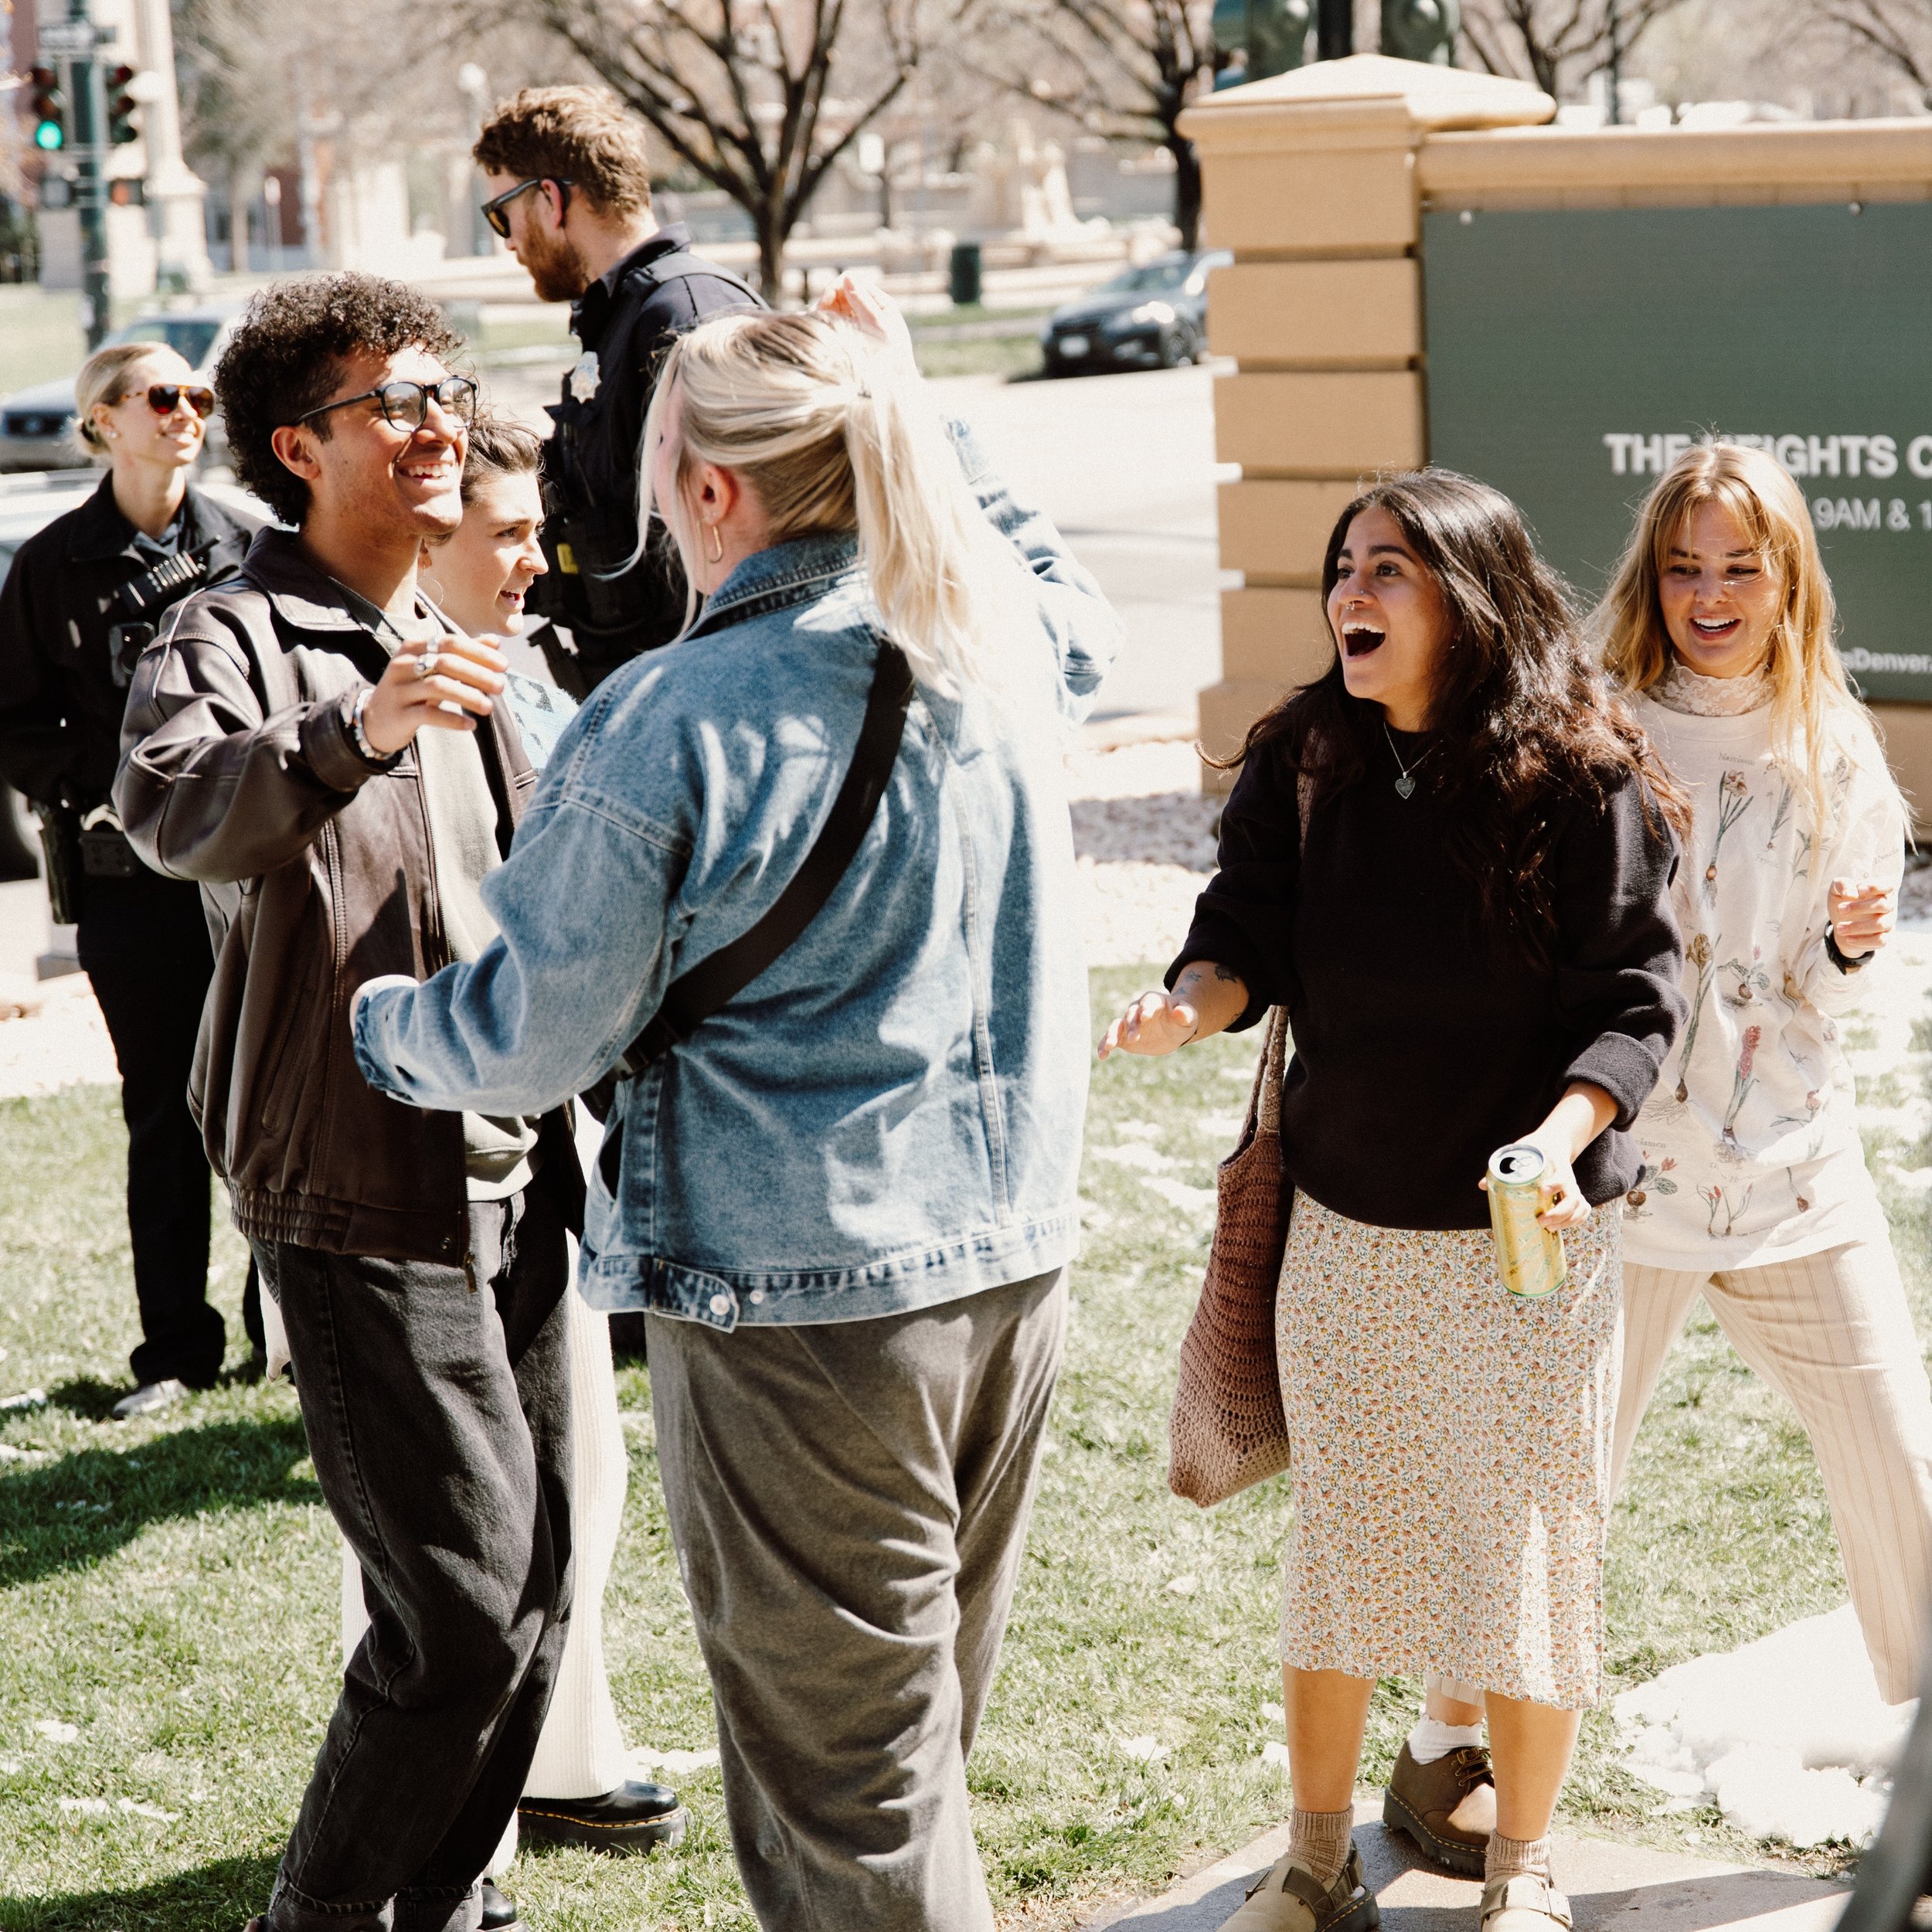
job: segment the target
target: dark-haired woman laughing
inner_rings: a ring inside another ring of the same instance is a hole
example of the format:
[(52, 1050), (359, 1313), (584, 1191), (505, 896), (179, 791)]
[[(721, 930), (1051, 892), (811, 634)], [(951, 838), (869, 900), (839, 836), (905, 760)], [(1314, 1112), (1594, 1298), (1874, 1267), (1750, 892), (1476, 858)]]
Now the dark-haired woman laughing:
[[(1242, 1932), (1362, 1932), (1377, 1919), (1348, 1838), (1357, 1760), (1374, 1681), (1396, 1673), (1461, 1681), (1486, 1706), (1495, 1786), (1481, 1915), (1486, 1932), (1549, 1932), (1568, 1910), (1549, 1883), (1546, 1836), (1580, 1716), (1600, 1696), (1602, 1558), (1621, 1334), (1618, 1222), (1591, 1212), (1631, 1185), (1638, 1156), (1627, 1133), (1682, 1025), (1681, 944), (1669, 904), (1675, 794), (1585, 658), (1562, 594), (1506, 498), (1451, 472), (1386, 478), (1348, 507), (1329, 541), (1323, 580), (1338, 662), (1253, 726), (1221, 825), (1219, 865), (1164, 992), (1144, 995), (1110, 1028), (1100, 1049), (1161, 1053), (1287, 1006), (1295, 1045), (1280, 1110), (1284, 1159), (1296, 1191), (1276, 1318), (1294, 1503), (1281, 1641), (1294, 1813), (1291, 1848), (1228, 1923)], [(1567, 1236), (1568, 1283), (1543, 1300), (1517, 1300), (1498, 1283), (1481, 1182), (1492, 1150), (1527, 1140), (1544, 1152), (1551, 1203), (1540, 1218)], [(1485, 1711), (1440, 1704), (1431, 1713), (1473, 1726)]]

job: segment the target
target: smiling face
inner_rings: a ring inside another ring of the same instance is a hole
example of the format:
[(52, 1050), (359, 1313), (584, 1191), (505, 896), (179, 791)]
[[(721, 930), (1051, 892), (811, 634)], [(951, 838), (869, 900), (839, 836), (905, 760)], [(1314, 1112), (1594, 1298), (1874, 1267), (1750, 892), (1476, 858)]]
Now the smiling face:
[(1413, 732), (1425, 728), (1451, 628), (1449, 609), (1434, 574), (1422, 562), (1396, 519), (1387, 509), (1372, 505), (1352, 519), (1336, 562), (1337, 578), (1327, 597), (1327, 615), (1339, 651), (1345, 683), (1351, 696), (1379, 704), (1393, 729)]
[(123, 373), (121, 399), (113, 404), (96, 404), (91, 417), (114, 464), (157, 464), (172, 470), (191, 464), (200, 454), (206, 434), (204, 423), (185, 396), (179, 396), (172, 411), (157, 413), (148, 400), (149, 388), (162, 385), (192, 386), (199, 381), (188, 363), (172, 349), (159, 347), (127, 366)]
[(447, 616), (472, 636), (518, 635), (523, 628), (526, 597), (530, 584), (547, 569), (537, 537), (543, 520), (539, 488), (536, 474), (496, 473), (474, 483), (458, 530), (428, 553), (425, 566), (430, 587)]
[[(362, 532), (370, 543), (387, 545), (433, 539), (457, 529), (463, 519), (460, 480), (468, 439), (465, 423), (431, 402), (422, 427), (413, 430), (386, 420), (372, 399), (336, 408), (318, 421), (275, 431), (277, 453), (298, 451), (305, 461), (289, 464), (310, 484), (310, 515), (321, 515), (339, 527)], [(419, 345), (411, 345), (387, 358), (362, 352), (349, 359), (328, 400), (352, 397), (395, 379), (435, 383), (449, 372), (435, 355)]]
[(1709, 677), (1732, 678), (1753, 672), (1765, 659), (1783, 604), (1783, 582), (1730, 509), (1712, 499), (1699, 505), (1675, 534), (1662, 561), (1657, 592), (1664, 628), (1680, 659), (1692, 672)]

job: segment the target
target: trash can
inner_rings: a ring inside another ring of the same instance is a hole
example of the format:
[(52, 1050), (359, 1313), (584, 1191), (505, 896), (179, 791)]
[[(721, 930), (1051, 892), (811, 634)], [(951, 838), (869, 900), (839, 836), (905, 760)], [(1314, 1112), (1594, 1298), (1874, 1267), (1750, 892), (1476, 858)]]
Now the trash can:
[(949, 291), (951, 300), (955, 306), (975, 305), (981, 301), (982, 283), (982, 257), (981, 243), (975, 241), (955, 242), (950, 253)]

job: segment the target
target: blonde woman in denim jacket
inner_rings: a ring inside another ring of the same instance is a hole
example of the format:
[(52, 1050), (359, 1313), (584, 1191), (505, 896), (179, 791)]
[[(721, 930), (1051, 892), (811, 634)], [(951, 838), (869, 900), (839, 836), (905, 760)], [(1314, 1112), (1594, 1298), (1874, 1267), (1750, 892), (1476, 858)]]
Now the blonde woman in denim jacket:
[(764, 1927), (863, 1926), (872, 1932), (991, 1932), (991, 1911), (971, 1831), (964, 1770), (1012, 1592), (1064, 1326), (1064, 1269), (1076, 1247), (1087, 1005), (1060, 747), (1117, 647), (1119, 622), (1044, 518), (1019, 505), (921, 392), (903, 323), (882, 298), (845, 283), (818, 313), (733, 315), (699, 325), (671, 351), (645, 439), (646, 509), (668, 526), (704, 611), (679, 641), (614, 673), (566, 730), (510, 855), (485, 887), (502, 935), (474, 964), (363, 988), (353, 1018), (359, 1061), (374, 1084), (414, 1106), (522, 1115), (587, 1088), (613, 1067), (679, 975), (750, 928), (800, 869), (852, 758), (883, 638), (904, 651), (917, 684), (886, 792), (855, 858), (801, 937), (687, 1040), (621, 1083), (588, 1204), (581, 1288), (597, 1307), (647, 1310), (656, 1434), (671, 1525), (715, 1695), (728, 1815), (746, 1889)]

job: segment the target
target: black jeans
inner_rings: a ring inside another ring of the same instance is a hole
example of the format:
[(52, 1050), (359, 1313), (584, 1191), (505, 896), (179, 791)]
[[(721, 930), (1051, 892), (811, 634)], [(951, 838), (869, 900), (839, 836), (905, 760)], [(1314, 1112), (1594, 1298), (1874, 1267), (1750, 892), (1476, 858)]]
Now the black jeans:
[(127, 1210), (143, 1338), (130, 1359), (138, 1385), (175, 1378), (194, 1387), (212, 1384), (221, 1369), (226, 1342), (222, 1317), (206, 1301), (210, 1232), (210, 1175), (200, 1132), (190, 1114), (186, 1098), (199, 1026), (213, 963), (199, 887), (144, 870), (132, 879), (89, 879), (77, 936), (79, 957), (105, 1018), (122, 1079), (122, 1104), (128, 1134)]
[(287, 1244), (255, 1244), (264, 1284), (283, 1314), (316, 1476), (336, 1522), (361, 1563), (371, 1628), (353, 1656), (282, 1862), (267, 1920), (271, 1932), (471, 1932), (480, 1913), (479, 1878), (515, 1808), (546, 1714), (566, 1631), (571, 1573), (568, 1491), (570, 1456), (565, 1231), (542, 1176), (520, 1196), (470, 1209), (471, 1271), (425, 1262), (339, 1257)]

